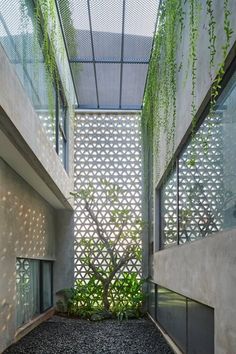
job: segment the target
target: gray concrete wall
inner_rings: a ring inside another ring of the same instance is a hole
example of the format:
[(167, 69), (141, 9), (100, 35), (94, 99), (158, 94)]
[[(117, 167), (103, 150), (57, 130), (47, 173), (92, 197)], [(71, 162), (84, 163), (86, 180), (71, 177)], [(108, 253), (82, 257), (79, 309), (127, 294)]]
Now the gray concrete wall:
[(172, 247), (162, 251), (158, 252), (154, 255), (154, 281), (159, 284), (172, 290), (210, 306), (214, 308), (215, 312), (215, 354), (231, 354), (235, 353), (236, 343), (236, 308), (235, 304), (236, 284), (236, 230), (230, 230), (215, 234), (204, 239), (180, 246)]
[(0, 352), (13, 342), (16, 329), (16, 257), (55, 260), (55, 213), (52, 207), (46, 202), (18, 175), (0, 158), (0, 261), (0, 268), (1, 272), (0, 277)]
[[(213, 307), (215, 311), (215, 354), (232, 354), (236, 352), (236, 302), (235, 298), (236, 290), (236, 229), (211, 235), (204, 239), (180, 246), (172, 247), (154, 254), (154, 281), (162, 286)], [(184, 28), (183, 42), (179, 48), (178, 58), (183, 55), (183, 70), (178, 74), (177, 91), (177, 111), (175, 145), (174, 151), (178, 148), (191, 124), (191, 73), (188, 67), (188, 43), (189, 39), (188, 26)], [(201, 15), (198, 51), (196, 93), (196, 108), (199, 109), (206, 97), (211, 85), (211, 80), (209, 72), (209, 52), (208, 47), (209, 43), (207, 29), (207, 18), (205, 6), (205, 1), (201, 1), (203, 6)], [(223, 29), (223, 1), (217, 0), (213, 2), (216, 19), (217, 47), (216, 64), (222, 61), (222, 46), (226, 40)], [(155, 169), (154, 174), (155, 186), (157, 186), (166, 169), (165, 153), (166, 145), (166, 135), (162, 132), (160, 148), (159, 171)], [(229, 0), (231, 12), (230, 18), (234, 31), (231, 42), (232, 47), (236, 39), (236, 4), (235, 0)], [(157, 215), (157, 210), (154, 210), (154, 215)], [(158, 242), (156, 238), (156, 250)]]
[(68, 158), (69, 164), (68, 171), (65, 170), (36, 113), (15, 71), (3, 49), (0, 44), (0, 226), (0, 335), (0, 352), (13, 342), (16, 329), (16, 258), (19, 257), (54, 260), (54, 290), (72, 286), (73, 280), (73, 200), (69, 194), (73, 189), (73, 137), (74, 122), (71, 106), (67, 124), (68, 140)]
[(74, 215), (73, 211), (67, 210), (57, 210), (56, 213), (56, 249), (55, 247), (56, 260), (54, 266), (54, 295), (58, 291), (64, 288), (71, 288), (74, 283)]

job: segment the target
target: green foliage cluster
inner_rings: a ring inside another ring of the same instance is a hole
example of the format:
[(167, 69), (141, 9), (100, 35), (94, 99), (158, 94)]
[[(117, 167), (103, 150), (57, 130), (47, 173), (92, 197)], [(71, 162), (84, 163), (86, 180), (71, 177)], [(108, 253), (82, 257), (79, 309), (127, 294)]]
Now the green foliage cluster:
[[(142, 314), (142, 308), (144, 297), (142, 290), (143, 281), (139, 279), (136, 273), (130, 273), (124, 272), (121, 278), (115, 279), (110, 288), (109, 295), (110, 307), (109, 311), (112, 316), (118, 318), (119, 320), (131, 318), (139, 318)], [(103, 299), (103, 284), (97, 279), (95, 275), (91, 275), (88, 281), (82, 280), (77, 280), (73, 289), (64, 289), (64, 296), (66, 304), (65, 307), (68, 315), (84, 318), (90, 318), (94, 315), (104, 314)], [(107, 313), (105, 317), (101, 315), (101, 319), (106, 318)], [(62, 307), (61, 311), (63, 311)]]
[[(161, 3), (151, 60), (149, 66), (148, 76), (144, 98), (144, 105), (141, 119), (143, 144), (144, 171), (148, 171), (148, 162), (147, 153), (151, 153), (156, 164), (156, 171), (158, 174), (158, 158), (160, 143), (160, 133), (163, 132), (166, 136), (166, 163), (170, 161), (174, 147), (176, 124), (176, 90), (178, 82), (178, 73), (183, 69), (182, 58), (178, 58), (178, 51), (181, 44), (184, 26), (188, 26), (188, 41), (189, 45), (188, 56), (188, 66), (191, 66), (191, 106), (192, 128), (192, 139), (194, 139), (197, 124), (196, 115), (196, 89), (197, 75), (198, 45), (200, 22), (202, 6), (206, 7), (208, 22), (209, 52), (210, 56), (209, 67), (209, 71), (212, 82), (210, 106), (210, 114), (214, 114), (215, 107), (221, 84), (225, 71), (225, 62), (228, 52), (233, 31), (230, 21), (229, 0), (224, 0), (224, 24), (225, 42), (222, 48), (222, 60), (215, 72), (216, 40), (217, 42), (216, 29), (216, 23), (214, 11), (214, 0), (205, 0), (205, 4), (200, 0), (166, 0)], [(195, 153), (193, 150), (191, 156), (188, 162), (190, 166), (194, 166), (196, 161)], [(207, 142), (205, 137), (202, 141), (204, 151), (207, 151)], [(148, 179), (144, 175), (144, 180)]]

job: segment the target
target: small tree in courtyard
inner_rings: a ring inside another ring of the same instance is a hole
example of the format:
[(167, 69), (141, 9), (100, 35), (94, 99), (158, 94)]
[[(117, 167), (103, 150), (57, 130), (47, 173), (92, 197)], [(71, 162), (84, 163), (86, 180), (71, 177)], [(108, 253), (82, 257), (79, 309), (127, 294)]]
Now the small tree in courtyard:
[[(115, 283), (118, 282), (116, 289), (125, 290), (125, 286), (119, 285), (118, 274), (122, 280), (121, 273), (131, 260), (141, 260), (140, 234), (142, 230), (143, 224), (141, 219), (133, 216), (129, 206), (125, 207), (122, 204), (122, 191), (118, 185), (109, 183), (107, 180), (100, 180), (99, 193), (91, 184), (86, 188), (81, 188), (77, 193), (71, 193), (76, 199), (80, 199), (96, 231), (96, 237), (91, 237), (90, 233), (81, 238), (80, 245), (83, 250), (82, 260), (85, 266), (89, 268), (91, 273), (91, 277), (95, 277), (101, 286), (101, 296), (103, 309), (107, 311), (117, 306), (114, 295)], [(132, 274), (125, 273), (126, 285), (129, 278), (134, 287), (137, 286), (137, 276), (132, 277)], [(106, 259), (106, 267), (104, 268), (99, 262), (99, 256)], [(136, 302), (141, 300), (140, 290), (137, 294)], [(128, 292), (133, 290), (126, 286)], [(141, 288), (139, 283), (139, 290)], [(131, 296), (135, 297), (135, 294)]]

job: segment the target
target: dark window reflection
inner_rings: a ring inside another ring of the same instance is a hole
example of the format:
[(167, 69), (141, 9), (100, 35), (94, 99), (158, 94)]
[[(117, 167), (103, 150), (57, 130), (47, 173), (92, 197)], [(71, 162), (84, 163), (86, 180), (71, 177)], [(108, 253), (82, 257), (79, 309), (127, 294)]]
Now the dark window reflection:
[(188, 354), (214, 354), (214, 312), (212, 308), (206, 306), (196, 302), (188, 299)]
[[(214, 309), (193, 300), (187, 298), (170, 290), (157, 285), (156, 319), (160, 325), (174, 341), (183, 352), (189, 354), (214, 354)], [(151, 299), (156, 298), (153, 294), (154, 288), (153, 283), (150, 289), (151, 293), (150, 295)], [(153, 307), (149, 305), (149, 312), (154, 319), (153, 311)]]
[(161, 325), (173, 339), (180, 348), (186, 353), (186, 298), (169, 290), (162, 287), (158, 286), (157, 301), (157, 320)]

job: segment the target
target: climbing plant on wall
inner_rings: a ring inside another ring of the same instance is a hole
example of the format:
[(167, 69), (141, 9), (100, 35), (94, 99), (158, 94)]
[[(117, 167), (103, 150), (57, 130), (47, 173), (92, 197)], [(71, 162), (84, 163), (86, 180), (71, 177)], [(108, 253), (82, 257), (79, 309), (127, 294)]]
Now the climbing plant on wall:
[(175, 134), (176, 106), (176, 94), (177, 82), (176, 77), (178, 70), (181, 70), (181, 62), (178, 68), (176, 56), (177, 44), (181, 40), (184, 24), (184, 14), (182, 0), (166, 0), (161, 3), (159, 11), (159, 17), (157, 25), (157, 32), (154, 39), (152, 57), (149, 66), (148, 78), (145, 93), (141, 124), (142, 124), (144, 155), (144, 171), (148, 171), (148, 165), (146, 150), (148, 148), (150, 153), (154, 152), (154, 156), (157, 157), (156, 153), (158, 149), (160, 141), (160, 133), (162, 129), (166, 134), (168, 143), (166, 147), (166, 158), (171, 153), (173, 145)]
[[(166, 165), (170, 160), (173, 155), (175, 144), (176, 116), (176, 97), (179, 71), (183, 70), (183, 56), (179, 55), (181, 42), (183, 41), (183, 29), (186, 27), (185, 35), (188, 34), (188, 53), (184, 54), (188, 56), (187, 72), (190, 66), (191, 92), (191, 101), (192, 139), (194, 139), (197, 124), (196, 109), (196, 89), (197, 77), (198, 43), (199, 33), (202, 8), (206, 8), (208, 25), (209, 55), (209, 74), (212, 82), (210, 104), (210, 115), (214, 112), (217, 99), (225, 71), (225, 62), (228, 52), (233, 31), (230, 19), (229, 0), (224, 0), (224, 24), (222, 30), (224, 30), (225, 38), (224, 44), (221, 49), (222, 51), (222, 59), (220, 63), (217, 67), (215, 62), (216, 52), (216, 23), (214, 9), (214, 1), (210, 0), (200, 1), (202, 0), (164, 0), (160, 6), (159, 13), (151, 60), (149, 66), (148, 76), (144, 98), (144, 105), (142, 115), (142, 127), (144, 158), (144, 171), (148, 170), (148, 161), (146, 151), (148, 146), (155, 163), (155, 175), (159, 173), (158, 169), (160, 145), (160, 138), (163, 133), (165, 137), (163, 140), (167, 146), (162, 143), (162, 153), (164, 150)], [(191, 156), (188, 162), (190, 166), (194, 166), (196, 161), (195, 151), (192, 151)], [(202, 138), (203, 147), (207, 153), (207, 141)], [(209, 136), (212, 127), (209, 127)]]
[[(211, 110), (213, 111), (215, 108), (216, 102), (219, 92), (221, 88), (221, 84), (225, 71), (225, 62), (230, 46), (230, 42), (233, 32), (232, 26), (230, 21), (229, 0), (224, 0), (224, 23), (225, 41), (222, 47), (222, 61), (218, 65), (217, 71), (215, 76), (211, 74), (211, 78), (215, 79), (211, 88)], [(208, 29), (209, 37), (210, 61), (210, 70), (214, 69), (215, 65), (215, 60), (216, 48), (215, 41), (216, 43), (215, 25), (216, 23), (214, 18), (214, 14), (212, 6), (212, 0), (207, 0), (208, 9), (207, 7), (209, 18), (209, 31)]]

